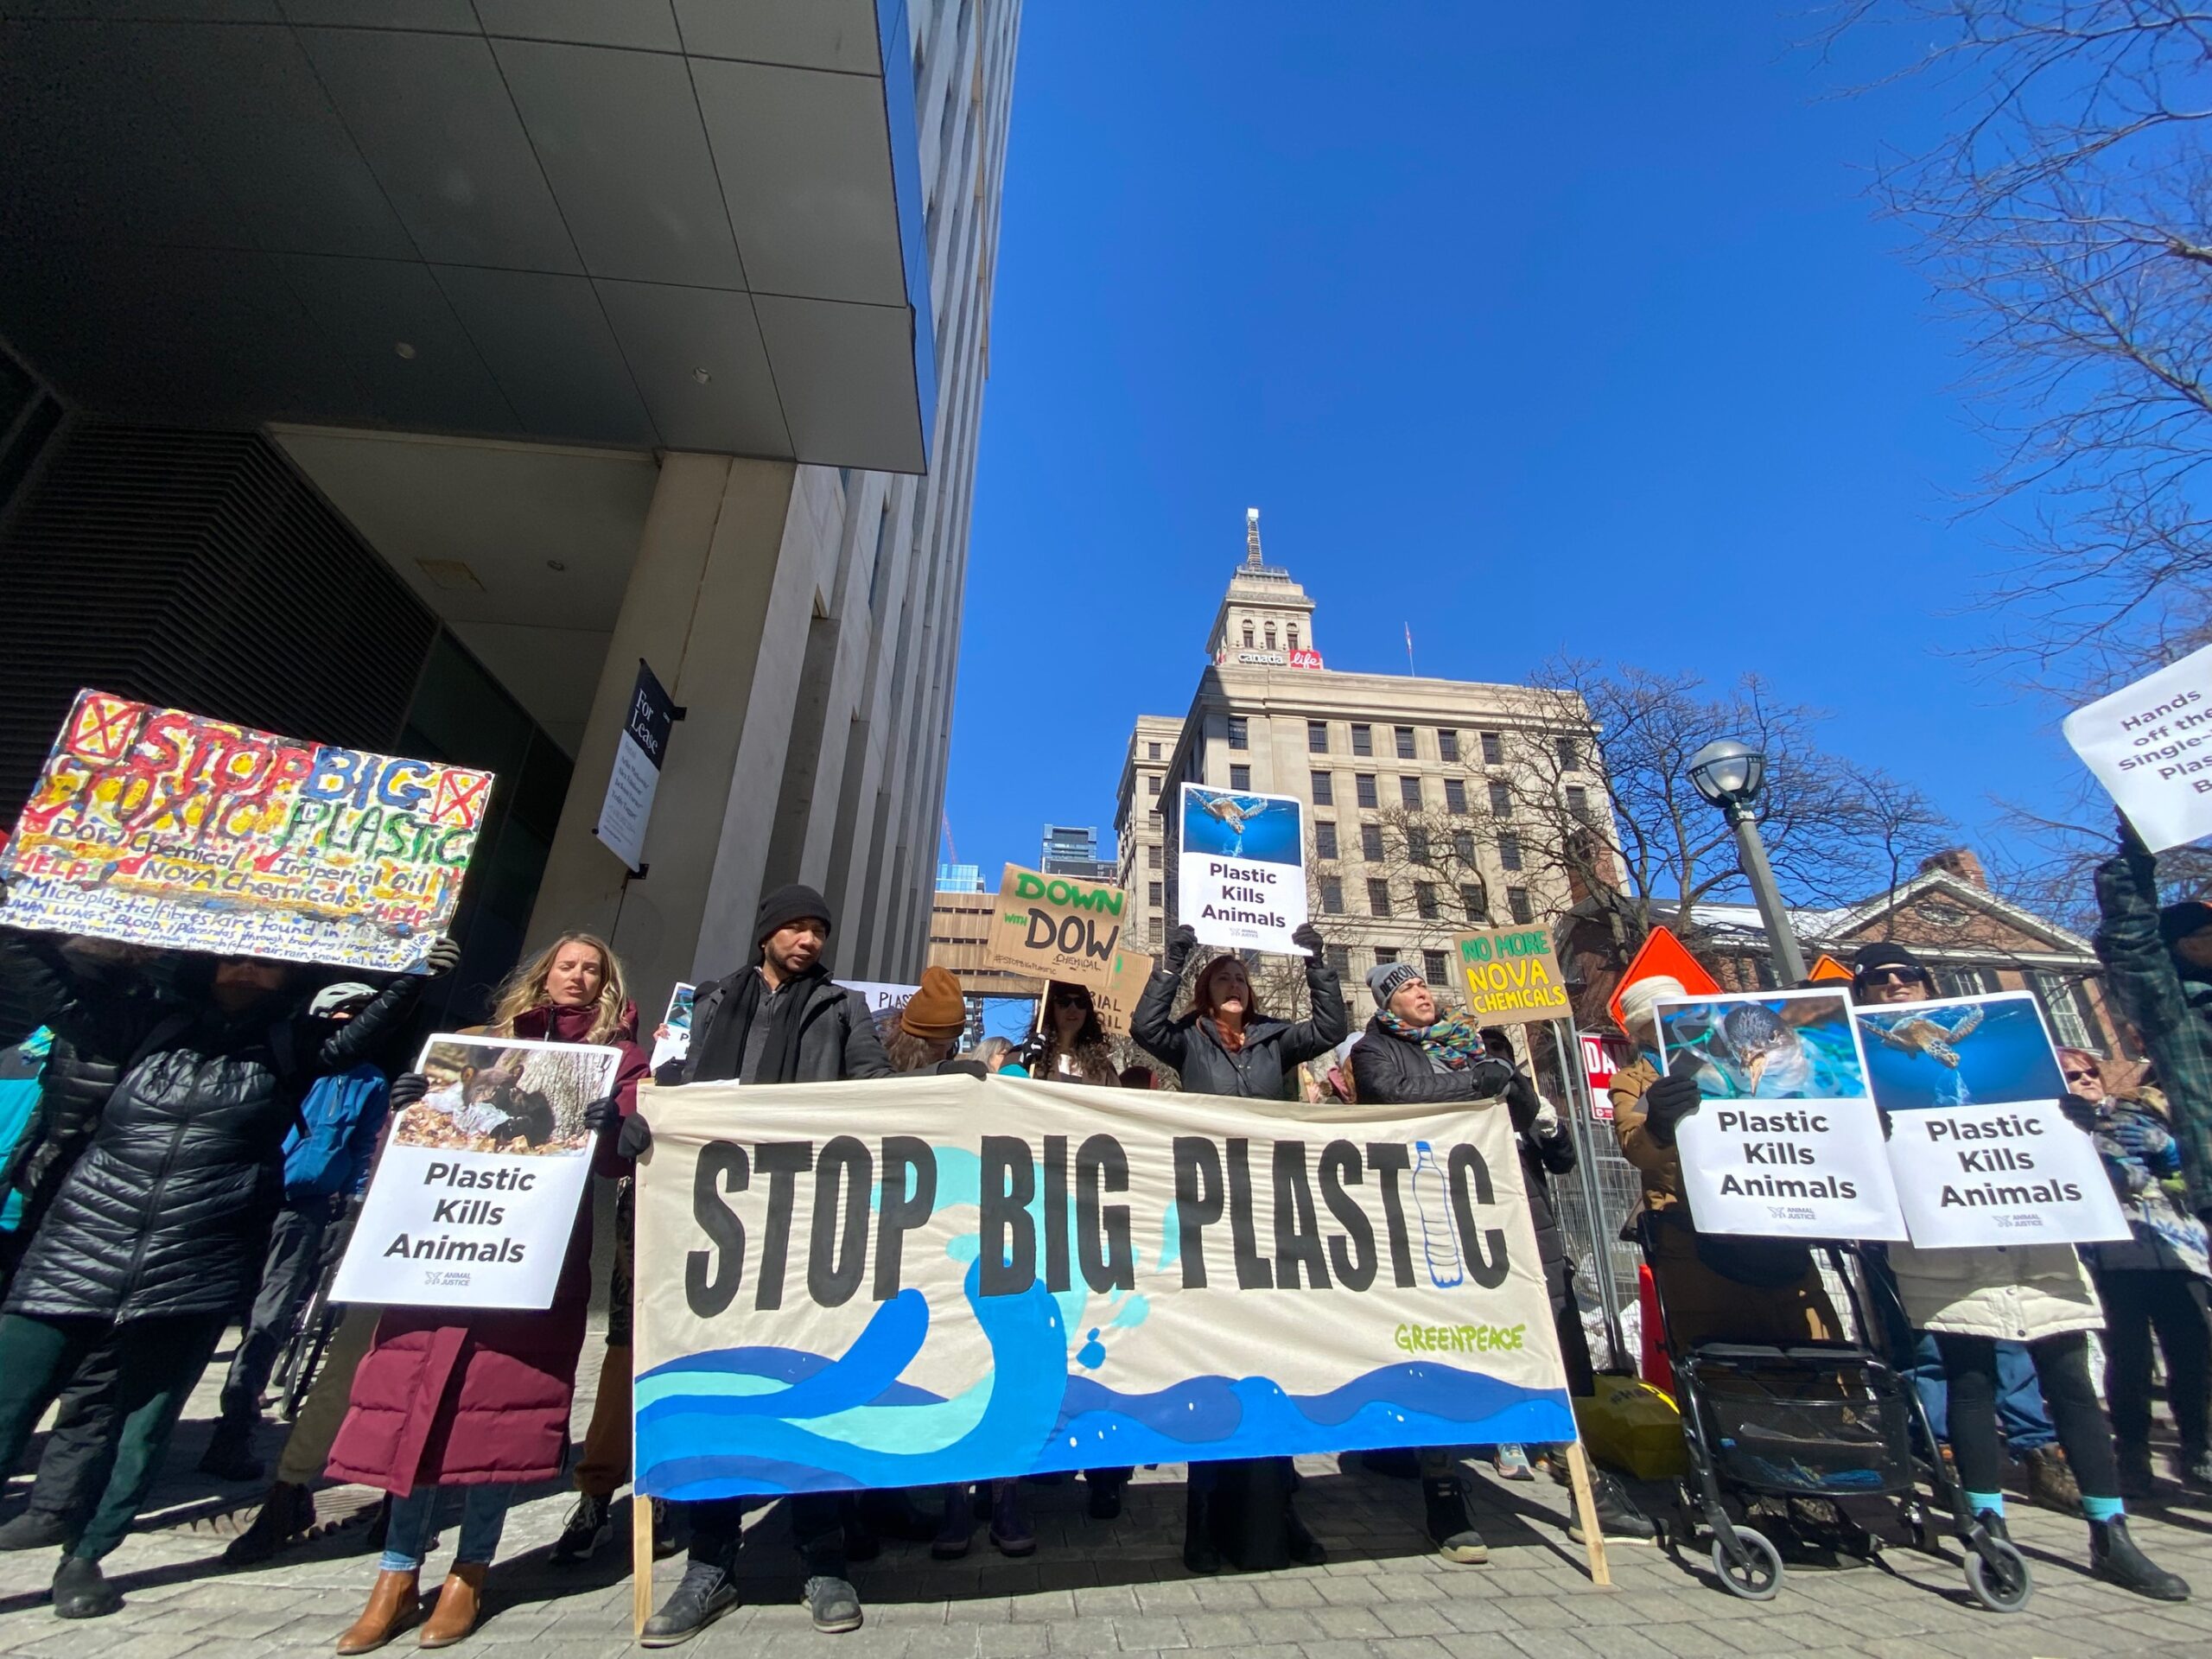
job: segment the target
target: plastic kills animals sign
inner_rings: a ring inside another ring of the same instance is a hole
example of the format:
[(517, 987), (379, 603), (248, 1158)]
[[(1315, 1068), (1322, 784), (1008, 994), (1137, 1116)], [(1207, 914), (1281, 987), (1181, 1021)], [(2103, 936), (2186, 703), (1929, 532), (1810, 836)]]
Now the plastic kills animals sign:
[(340, 964), (388, 972), (416, 968), (450, 920), (491, 798), (492, 774), (305, 741), (89, 690), (79, 693), (0, 865), (9, 887), (5, 920), (22, 927), (117, 938), (155, 946)]
[(1295, 798), (1212, 789), (1186, 783), (1181, 786), (1177, 914), (1203, 944), (1304, 956), (1289, 936), (1307, 919), (1307, 892), (1304, 868), (1301, 804)]
[(2154, 853), (2212, 835), (2212, 646), (2207, 646), (2067, 716), (2063, 728), (2068, 741)]
[(1270, 1115), (1253, 1101), (953, 1077), (772, 1087), (707, 1084), (647, 1092), (653, 1145), (638, 1171), (635, 1365), (637, 1490), (680, 1500), (783, 1491), (921, 1486), (1079, 1468), (1411, 1446), (1572, 1440), (1576, 1433), (1507, 1115), (1473, 1107), (1394, 1119), (1380, 1107), (1340, 1121)]
[(985, 948), (985, 963), (1023, 976), (1081, 983), (1099, 993), (1109, 989), (1119, 969), (1128, 896), (1122, 889), (1058, 875), (1050, 875), (1010, 864), (1006, 866)]
[(1463, 978), (1470, 998), (1470, 1017), (1479, 1025), (1528, 1023), (1573, 1017), (1571, 1005), (1565, 991), (1548, 931), (1541, 928), (1515, 928), (1462, 934), (1455, 941)]

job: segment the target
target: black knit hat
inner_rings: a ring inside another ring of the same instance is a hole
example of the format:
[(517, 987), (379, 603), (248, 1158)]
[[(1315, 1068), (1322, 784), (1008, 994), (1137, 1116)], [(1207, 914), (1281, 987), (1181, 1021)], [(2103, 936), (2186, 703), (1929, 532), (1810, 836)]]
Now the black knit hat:
[(2212, 925), (2212, 906), (2198, 900), (2183, 900), (2164, 906), (2159, 912), (2159, 925), (2162, 939), (2170, 949), (2181, 939)]
[(802, 884), (791, 884), (776, 889), (764, 897), (756, 913), (754, 940), (756, 946), (764, 944), (769, 937), (790, 924), (809, 918), (822, 920), (826, 933), (834, 924), (829, 903), (818, 891)]
[(1932, 982), (1932, 976), (1923, 963), (1910, 950), (1892, 941), (1879, 941), (1864, 946), (1853, 958), (1852, 968), (1853, 983), (1859, 986), (1874, 969), (1888, 967), (1900, 967), (1910, 969)]

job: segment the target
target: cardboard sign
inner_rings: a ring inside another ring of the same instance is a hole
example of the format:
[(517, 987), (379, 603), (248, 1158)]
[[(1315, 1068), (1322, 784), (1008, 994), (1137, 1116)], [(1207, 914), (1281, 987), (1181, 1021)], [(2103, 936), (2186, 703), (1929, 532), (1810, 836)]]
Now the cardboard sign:
[(1271, 1456), (1390, 1446), (1573, 1440), (1576, 1433), (1509, 1120), (1496, 1109), (1359, 1108), (1356, 1116), (1258, 1101), (959, 1076), (770, 1087), (709, 1084), (649, 1092), (653, 1145), (638, 1169), (634, 1398), (638, 1492), (680, 1500), (795, 1491), (925, 1486), (1079, 1468)]
[(1484, 931), (1456, 936), (1455, 945), (1461, 972), (1470, 999), (1469, 1018), (1478, 1026), (1536, 1022), (1573, 1017), (1548, 930), (1540, 926)]
[(1304, 956), (1289, 935), (1308, 918), (1301, 804), (1293, 797), (1211, 789), (1186, 782), (1180, 791), (1178, 919), (1192, 928), (1200, 944)]
[(583, 1126), (585, 1109), (611, 1089), (621, 1057), (615, 1048), (450, 1034), (431, 1037), (414, 1068), (431, 1079), (430, 1093), (395, 1116), (331, 1293), (334, 1300), (390, 1305), (543, 1310), (553, 1299), (591, 1170), (595, 1137)]
[(2132, 1233), (2093, 1141), (2065, 1118), (2056, 1102), (2066, 1088), (2037, 999), (2020, 992), (1903, 1004), (1862, 1006), (1856, 1010), (1875, 1101), (1892, 1115), (1889, 1159), (1912, 1242), (1923, 1248), (2126, 1240)]
[(1679, 981), (1688, 993), (1701, 995), (1717, 994), (1721, 988), (1719, 983), (1666, 927), (1655, 925), (1624, 972), (1607, 1006), (1617, 1026), (1622, 1023), (1620, 992), (1632, 983), (1647, 977), (1670, 976)]
[(1656, 1004), (1662, 1073), (1683, 1056), (1691, 1058), (1703, 1103), (1676, 1127), (1682, 1185), (1694, 1224), (1700, 1232), (1855, 1240), (1904, 1240), (1907, 1236), (1848, 999), (1840, 991), (1806, 990), (1711, 995)]
[(1124, 1034), (1130, 1031), (1135, 1007), (1157, 965), (1154, 957), (1134, 952), (1117, 953), (1116, 971), (1109, 986), (1103, 991), (1094, 991), (1094, 1004), (1103, 1028), (1109, 1033)]
[(2063, 729), (2069, 742), (2154, 853), (2180, 846), (2212, 833), (2212, 645), (2209, 645), (2067, 716)]
[(1096, 995), (1109, 990), (1120, 966), (1125, 917), (1135, 912), (1128, 893), (1116, 887), (1007, 864), (985, 944), (985, 963), (1027, 976), (1085, 984)]
[(493, 791), (492, 774), (289, 738), (87, 690), (79, 694), (0, 862), (9, 889), (4, 920), (15, 926), (113, 938), (162, 948), (344, 965), (388, 973), (416, 969), (451, 920)]

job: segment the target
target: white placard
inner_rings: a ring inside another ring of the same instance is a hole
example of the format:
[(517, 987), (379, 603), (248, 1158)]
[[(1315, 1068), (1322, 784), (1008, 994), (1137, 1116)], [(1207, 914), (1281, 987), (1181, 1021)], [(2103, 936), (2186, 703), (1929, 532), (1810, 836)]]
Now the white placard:
[(1308, 918), (1301, 804), (1295, 798), (1211, 788), (1187, 783), (1181, 786), (1178, 920), (1192, 927), (1199, 943), (1303, 956), (1289, 936)]
[(432, 1079), (430, 1093), (395, 1116), (332, 1291), (332, 1300), (392, 1305), (543, 1310), (552, 1301), (591, 1167), (594, 1137), (582, 1126), (584, 1109), (611, 1089), (621, 1057), (615, 1048), (440, 1033), (429, 1039), (415, 1068)]
[(1854, 1240), (1904, 1240), (1907, 1236), (1847, 996), (1837, 989), (1701, 995), (1656, 1004), (1662, 1071), (1679, 1058), (1691, 1059), (1704, 1102), (1680, 1122), (1676, 1132), (1684, 1192), (1695, 1226), (1703, 1233)]
[(867, 1002), (871, 1015), (878, 1017), (902, 1010), (919, 988), (916, 985), (890, 982), (841, 980), (835, 982), (846, 988), (860, 993)]
[(2092, 1140), (2066, 1119), (2055, 1100), (1934, 1109), (1892, 1113), (1889, 1157), (1912, 1243), (1920, 1248), (2125, 1241), (2133, 1236)]
[(2163, 851), (2212, 834), (2212, 645), (2209, 645), (2069, 715), (2063, 726), (2067, 739), (2152, 851)]
[(674, 987), (664, 1020), (656, 1029), (650, 1063), (656, 1073), (664, 1064), (688, 1058), (691, 1039), (696, 985), (681, 982)]

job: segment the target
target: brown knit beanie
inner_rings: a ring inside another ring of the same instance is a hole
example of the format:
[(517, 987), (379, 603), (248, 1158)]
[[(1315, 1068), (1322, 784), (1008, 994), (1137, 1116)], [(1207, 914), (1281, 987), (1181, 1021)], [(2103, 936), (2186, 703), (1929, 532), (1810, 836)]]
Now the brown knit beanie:
[(965, 1028), (966, 1012), (959, 982), (949, 969), (933, 965), (924, 969), (918, 989), (906, 1003), (899, 1018), (902, 1028), (912, 1036), (925, 1041), (944, 1041), (957, 1039)]

